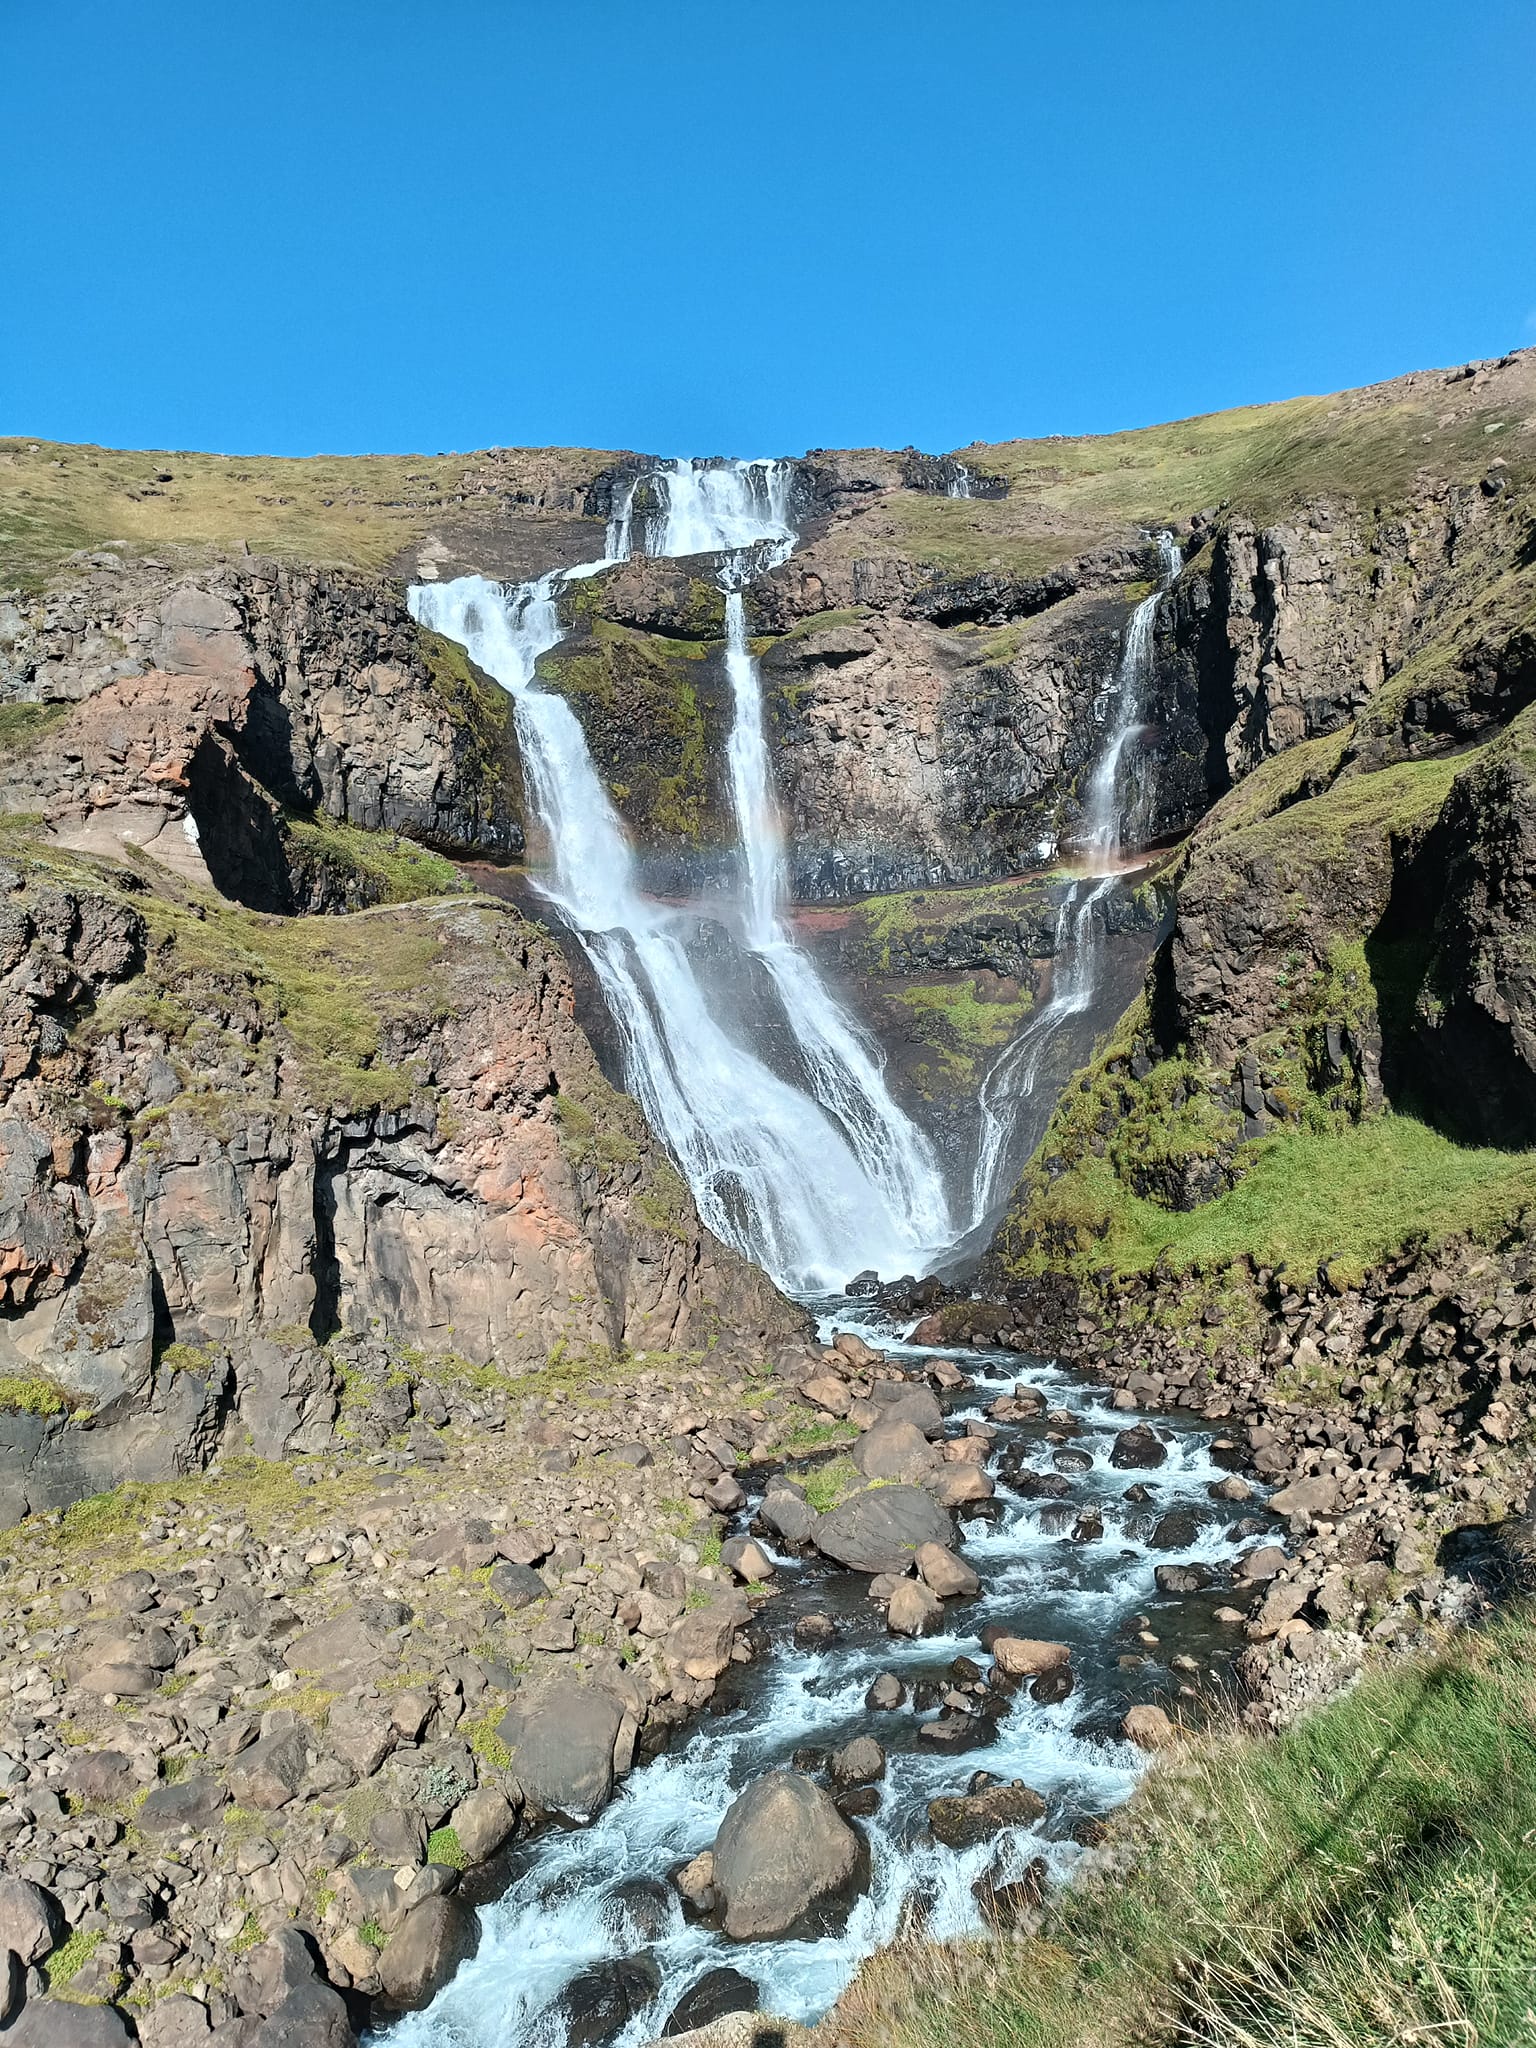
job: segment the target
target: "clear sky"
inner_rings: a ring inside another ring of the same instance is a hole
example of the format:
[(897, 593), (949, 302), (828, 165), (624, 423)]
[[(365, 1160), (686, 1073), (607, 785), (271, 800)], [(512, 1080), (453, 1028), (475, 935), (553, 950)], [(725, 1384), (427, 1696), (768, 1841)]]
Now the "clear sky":
[(1361, 382), (1536, 342), (1536, 4), (1531, 0), (1188, 0), (1178, 7), (1092, 0), (346, 0), (0, 0), (0, 431), (113, 444), (295, 453), (572, 443), (665, 453), (795, 453), (810, 445), (951, 445), (1027, 434), (1096, 431)]

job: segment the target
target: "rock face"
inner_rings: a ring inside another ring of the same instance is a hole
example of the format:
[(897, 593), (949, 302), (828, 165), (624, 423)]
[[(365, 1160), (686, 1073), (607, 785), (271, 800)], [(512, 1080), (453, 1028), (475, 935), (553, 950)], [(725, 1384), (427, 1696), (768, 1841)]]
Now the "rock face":
[[(318, 919), (299, 928), (248, 925), (222, 907), (191, 920), (173, 895), (147, 895), (116, 875), (59, 882), (56, 869), (22, 856), (1, 868), (6, 1068), (0, 1083), (0, 1241), (4, 1255), (0, 1366), (14, 1376), (45, 1371), (52, 1411), (0, 1413), (5, 1519), (131, 1478), (152, 1479), (204, 1463), (237, 1424), (263, 1456), (326, 1444), (337, 1413), (337, 1384), (314, 1340), (381, 1321), (423, 1347), (471, 1359), (540, 1364), (558, 1340), (666, 1346), (707, 1315), (768, 1338), (796, 1334), (802, 1321), (755, 1272), (702, 1232), (686, 1189), (654, 1148), (632, 1104), (606, 1086), (575, 1019), (561, 954), (504, 904), (455, 898), (376, 912), (365, 927)], [(94, 1088), (118, 1105), (93, 1122), (83, 1104)], [(93, 1428), (74, 1427), (69, 1404), (90, 1404)]]
[(859, 1860), (859, 1841), (822, 1787), (795, 1771), (775, 1771), (754, 1782), (731, 1804), (714, 1843), (713, 1882), (724, 1903), (724, 1931), (735, 1940), (775, 1939), (787, 1934), (816, 1906), (843, 1891), (852, 1881)]
[(612, 1695), (589, 1686), (559, 1682), (529, 1707), (516, 1707), (505, 1717), (499, 1732), (511, 1752), (513, 1765), (528, 1801), (542, 1810), (588, 1820), (606, 1805), (613, 1787), (615, 1746), (623, 1719), (623, 1710)]

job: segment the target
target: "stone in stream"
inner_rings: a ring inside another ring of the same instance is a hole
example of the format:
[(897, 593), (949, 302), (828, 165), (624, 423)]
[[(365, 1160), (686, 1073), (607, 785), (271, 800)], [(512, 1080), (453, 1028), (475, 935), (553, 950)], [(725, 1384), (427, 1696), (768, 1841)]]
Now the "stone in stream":
[(935, 1470), (940, 1458), (921, 1429), (903, 1418), (878, 1423), (859, 1438), (852, 1451), (853, 1462), (866, 1479), (920, 1481)]
[(1164, 1594), (1181, 1595), (1197, 1592), (1207, 1588), (1214, 1582), (1214, 1574), (1210, 1568), (1200, 1563), (1188, 1563), (1181, 1565), (1160, 1565), (1155, 1568), (1154, 1576), (1157, 1589)]
[(413, 1907), (379, 1953), (378, 1969), (384, 1998), (390, 2004), (405, 2010), (421, 2009), (475, 1949), (479, 1933), (478, 1917), (453, 1896), (436, 1894)]
[(720, 1551), (721, 1562), (746, 1584), (761, 1584), (773, 1576), (774, 1567), (756, 1542), (747, 1537), (733, 1537), (723, 1543)]
[(1161, 1550), (1174, 1550), (1187, 1548), (1197, 1539), (1201, 1519), (1196, 1511), (1186, 1506), (1169, 1510), (1158, 1520), (1149, 1539), (1152, 1547)]
[(707, 1972), (680, 1999), (662, 2030), (663, 2039), (695, 2031), (731, 2014), (756, 2011), (759, 1998), (758, 1986), (752, 1979), (729, 1967), (718, 1967)]
[(718, 1899), (714, 1881), (714, 1855), (711, 1849), (699, 1853), (675, 1873), (673, 1881), (686, 1906), (701, 1914), (712, 1911)]
[(873, 1681), (866, 1695), (865, 1706), (869, 1711), (893, 1711), (903, 1707), (907, 1697), (906, 1688), (902, 1681), (892, 1673), (881, 1673)]
[(925, 1584), (941, 1598), (972, 1596), (980, 1592), (980, 1578), (970, 1566), (948, 1549), (936, 1543), (922, 1545), (916, 1554), (917, 1568)]
[(1044, 1814), (1045, 1803), (1038, 1793), (1016, 1781), (1012, 1784), (989, 1786), (974, 1793), (934, 1799), (928, 1806), (929, 1826), (935, 1838), (950, 1848), (966, 1848), (988, 1839), (1006, 1827), (1032, 1824)]
[(943, 1606), (941, 1600), (920, 1580), (904, 1578), (899, 1580), (891, 1595), (886, 1612), (887, 1627), (891, 1633), (914, 1638), (934, 1632), (943, 1626)]
[(1090, 1509), (1083, 1511), (1078, 1517), (1070, 1533), (1069, 1540), (1076, 1543), (1096, 1542), (1102, 1538), (1104, 1533), (1104, 1518), (1098, 1510)]
[(859, 1736), (834, 1753), (830, 1761), (830, 1771), (833, 1781), (842, 1788), (876, 1783), (885, 1776), (886, 1757), (881, 1745), (870, 1736)]
[(1255, 1584), (1273, 1577), (1292, 1560), (1280, 1545), (1269, 1544), (1258, 1547), (1239, 1558), (1233, 1569), (1234, 1580), (1247, 1584)]
[(941, 1505), (947, 1508), (992, 1500), (996, 1491), (995, 1483), (989, 1474), (970, 1462), (949, 1464), (925, 1483), (926, 1488)]
[(635, 1941), (651, 1942), (662, 1939), (673, 1925), (673, 1901), (666, 1885), (659, 1879), (639, 1877), (623, 1881), (607, 1894), (606, 1905), (612, 1909), (610, 1917), (618, 1922), (620, 1931)]
[(793, 1632), (793, 1643), (796, 1648), (807, 1651), (820, 1652), (830, 1647), (837, 1637), (838, 1631), (835, 1623), (825, 1614), (816, 1613), (801, 1617), (796, 1623)]
[(759, 1509), (759, 1518), (768, 1530), (788, 1543), (802, 1544), (811, 1540), (818, 1514), (804, 1499), (795, 1494), (776, 1487), (768, 1493)]
[(935, 1437), (941, 1434), (944, 1426), (943, 1412), (935, 1395), (926, 1387), (898, 1382), (877, 1381), (871, 1390), (870, 1401), (879, 1413), (881, 1423), (904, 1422), (911, 1424), (927, 1437)]
[(850, 1888), (860, 1861), (860, 1842), (823, 1788), (796, 1772), (779, 1770), (753, 1781), (728, 1809), (714, 1843), (713, 1883), (724, 1902), (724, 1931), (732, 1940), (776, 1939), (788, 1933), (816, 1907)]
[(1032, 1682), (1030, 1688), (1031, 1697), (1040, 1705), (1054, 1705), (1068, 1697), (1074, 1689), (1074, 1678), (1069, 1664), (1059, 1664), (1039, 1673)]
[(989, 1871), (972, 1884), (972, 1893), (989, 1928), (995, 1932), (1030, 1930), (1038, 1923), (1039, 1910), (1043, 1903), (1049, 1870), (1042, 1857), (1032, 1859), (1021, 1878), (998, 1885)]
[(499, 1723), (497, 1733), (512, 1753), (512, 1767), (531, 1806), (587, 1821), (605, 1806), (613, 1788), (614, 1748), (624, 1715), (616, 1699), (601, 1689), (572, 1680), (558, 1680), (531, 1703), (512, 1707)]
[(598, 1962), (574, 1978), (562, 1993), (556, 2007), (564, 2022), (566, 2048), (600, 2048), (620, 2033), (655, 2000), (661, 1989), (661, 1969), (649, 1955)]
[(1001, 1634), (994, 1637), (988, 1645), (998, 1670), (1010, 1678), (1033, 1678), (1044, 1672), (1069, 1663), (1071, 1656), (1070, 1645)]
[(922, 1489), (898, 1484), (871, 1488), (853, 1495), (817, 1519), (812, 1540), (822, 1553), (852, 1569), (871, 1575), (886, 1571), (905, 1572), (924, 1543), (935, 1542), (952, 1549), (955, 1534), (948, 1513)]
[(1142, 1423), (1117, 1435), (1111, 1448), (1109, 1456), (1111, 1465), (1118, 1469), (1153, 1469), (1161, 1466), (1167, 1459), (1167, 1447), (1149, 1425)]

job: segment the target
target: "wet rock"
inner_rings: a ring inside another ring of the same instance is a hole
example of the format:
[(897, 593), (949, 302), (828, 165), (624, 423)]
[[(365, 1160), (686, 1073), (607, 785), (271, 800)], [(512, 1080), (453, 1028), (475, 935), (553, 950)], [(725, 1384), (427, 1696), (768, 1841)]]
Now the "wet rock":
[(973, 1596), (980, 1591), (980, 1579), (974, 1570), (953, 1552), (940, 1545), (931, 1543), (920, 1546), (915, 1558), (918, 1570), (925, 1584), (940, 1598)]
[(792, 1544), (802, 1544), (811, 1540), (817, 1518), (816, 1512), (806, 1501), (790, 1493), (771, 1490), (759, 1508), (759, 1517), (770, 1532)]
[(943, 1411), (935, 1395), (926, 1387), (899, 1382), (876, 1381), (871, 1390), (870, 1399), (879, 1412), (882, 1423), (902, 1422), (917, 1428), (926, 1438), (941, 1435), (944, 1425)]
[(614, 1769), (614, 1749), (624, 1714), (611, 1694), (576, 1680), (561, 1680), (549, 1685), (533, 1702), (513, 1706), (498, 1724), (498, 1735), (512, 1753), (512, 1767), (531, 1806), (586, 1821), (603, 1809), (612, 1793)]
[(1199, 1533), (1200, 1521), (1197, 1512), (1188, 1508), (1175, 1508), (1164, 1514), (1155, 1525), (1150, 1540), (1152, 1547), (1161, 1550), (1173, 1550), (1187, 1548), (1194, 1543)]
[(1074, 1689), (1074, 1677), (1069, 1664), (1059, 1664), (1038, 1674), (1030, 1685), (1031, 1697), (1040, 1705), (1054, 1705), (1068, 1697)]
[(478, 1922), (475, 1915), (454, 1896), (441, 1895), (428, 1898), (412, 1909), (385, 1942), (377, 1963), (383, 1998), (398, 2009), (415, 2010), (424, 2006), (477, 1946)]
[(792, 1640), (797, 1649), (816, 1652), (824, 1651), (836, 1640), (838, 1631), (832, 1617), (818, 1613), (804, 1616), (797, 1621), (792, 1632)]
[(715, 1886), (713, 1850), (704, 1850), (694, 1857), (675, 1874), (674, 1882), (683, 1899), (699, 1913), (705, 1913), (713, 1909), (718, 1897)]
[(724, 1932), (733, 1939), (773, 1939), (785, 1935), (817, 1905), (835, 1897), (850, 1885), (859, 1861), (859, 1842), (823, 1788), (795, 1772), (773, 1771), (755, 1781), (738, 1796), (726, 1814), (714, 1844), (714, 1884), (724, 1901)]
[(1136, 1705), (1128, 1711), (1121, 1724), (1121, 1733), (1141, 1749), (1156, 1751), (1167, 1747), (1176, 1740), (1177, 1730), (1165, 1711), (1153, 1705)]
[(759, 1998), (758, 1986), (752, 1979), (729, 1967), (718, 1967), (708, 1971), (680, 1999), (663, 2028), (663, 2039), (695, 2031), (731, 2014), (756, 2011)]
[(934, 1542), (951, 1549), (954, 1529), (944, 1509), (923, 1490), (897, 1483), (857, 1493), (817, 1519), (812, 1540), (822, 1553), (852, 1569), (872, 1575), (886, 1571), (905, 1572), (924, 1543)]
[(1292, 1561), (1285, 1550), (1277, 1545), (1262, 1545), (1238, 1559), (1233, 1569), (1233, 1580), (1246, 1584), (1255, 1584), (1272, 1578)]
[(762, 1584), (774, 1575), (774, 1567), (757, 1543), (746, 1537), (733, 1537), (721, 1545), (721, 1562), (746, 1584)]
[(1044, 1900), (1049, 1870), (1042, 1857), (1031, 1861), (1022, 1877), (999, 1885), (995, 1883), (991, 1873), (986, 1873), (973, 1884), (972, 1891), (987, 1926), (995, 1932), (1009, 1932), (1034, 1929)]
[(834, 1753), (829, 1764), (833, 1782), (842, 1788), (875, 1783), (884, 1777), (886, 1769), (886, 1755), (880, 1744), (869, 1736), (859, 1736)]
[(894, 1711), (903, 1706), (907, 1697), (905, 1684), (892, 1673), (881, 1673), (872, 1683), (865, 1697), (865, 1707), (871, 1711)]
[(1161, 1466), (1167, 1459), (1167, 1447), (1149, 1425), (1141, 1424), (1117, 1435), (1109, 1453), (1111, 1465), (1118, 1469), (1153, 1469)]
[(935, 1838), (950, 1848), (966, 1848), (988, 1839), (1006, 1827), (1034, 1824), (1044, 1813), (1045, 1803), (1038, 1793), (1016, 1781), (1007, 1785), (995, 1785), (964, 1795), (937, 1798), (928, 1804), (929, 1826)]
[(912, 1637), (916, 1637), (935, 1632), (943, 1626), (944, 1612), (941, 1600), (920, 1580), (904, 1578), (900, 1580), (893, 1591), (887, 1607), (887, 1626), (891, 1633)]
[(1215, 1575), (1209, 1567), (1197, 1562), (1179, 1565), (1160, 1565), (1155, 1568), (1154, 1577), (1158, 1591), (1168, 1595), (1185, 1595), (1200, 1591), (1213, 1584)]

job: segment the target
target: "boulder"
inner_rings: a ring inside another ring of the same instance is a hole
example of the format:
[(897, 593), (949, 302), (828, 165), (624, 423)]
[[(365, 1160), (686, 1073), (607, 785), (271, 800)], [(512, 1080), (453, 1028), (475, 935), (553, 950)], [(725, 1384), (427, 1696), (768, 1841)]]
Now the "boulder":
[(939, 1597), (920, 1580), (904, 1578), (898, 1581), (892, 1592), (887, 1608), (887, 1626), (891, 1633), (912, 1637), (923, 1636), (943, 1627), (943, 1606)]
[(217, 1779), (203, 1775), (193, 1775), (175, 1782), (158, 1785), (140, 1805), (136, 1818), (140, 1828), (151, 1833), (179, 1832), (185, 1830), (200, 1832), (212, 1825), (229, 1798), (224, 1787)]
[(729, 1967), (717, 1967), (708, 1971), (685, 1992), (663, 2027), (663, 2038), (693, 2032), (731, 2014), (756, 2011), (759, 1998), (758, 1986), (752, 1979)]
[(286, 1804), (297, 1794), (307, 1767), (307, 1739), (297, 1727), (266, 1735), (237, 1756), (229, 1766), (225, 1777), (230, 1793), (239, 1804), (264, 1811), (276, 1810)]
[(1159, 1467), (1166, 1461), (1167, 1447), (1148, 1424), (1140, 1424), (1117, 1435), (1109, 1455), (1111, 1465), (1118, 1469), (1153, 1469)]
[(976, 1465), (968, 1463), (950, 1463), (925, 1482), (927, 1490), (945, 1508), (961, 1507), (975, 1502), (993, 1499), (996, 1491), (995, 1483), (989, 1474)]
[(1148, 1751), (1160, 1750), (1170, 1745), (1176, 1738), (1177, 1732), (1168, 1715), (1160, 1708), (1150, 1705), (1136, 1705), (1128, 1711), (1121, 1725), (1121, 1733), (1137, 1746)]
[(368, 1843), (386, 1865), (397, 1867), (424, 1861), (428, 1833), (425, 1817), (416, 1809), (387, 1808), (374, 1814), (367, 1823)]
[(485, 1862), (496, 1853), (516, 1826), (516, 1811), (501, 1791), (493, 1786), (483, 1786), (464, 1797), (453, 1811), (450, 1824), (457, 1838), (467, 1864), (472, 1866)]
[(830, 1764), (831, 1777), (839, 1787), (852, 1787), (875, 1783), (884, 1777), (886, 1769), (886, 1755), (880, 1744), (870, 1736), (858, 1736), (833, 1754)]
[(852, 1451), (853, 1462), (866, 1479), (920, 1481), (934, 1471), (939, 1461), (938, 1455), (922, 1431), (909, 1421), (896, 1419), (878, 1423), (859, 1438)]
[(1214, 1582), (1214, 1574), (1210, 1568), (1199, 1562), (1180, 1565), (1160, 1565), (1155, 1568), (1154, 1577), (1158, 1592), (1170, 1595), (1184, 1595), (1205, 1589)]
[(110, 2005), (89, 2006), (51, 1997), (29, 1999), (16, 2020), (3, 2035), (5, 2048), (131, 2048), (132, 2039), (122, 2015)]
[(732, 1593), (703, 1607), (683, 1614), (669, 1630), (664, 1647), (668, 1664), (692, 1680), (712, 1682), (722, 1674), (730, 1662), (735, 1633), (748, 1615), (740, 1594)]
[(849, 1887), (859, 1863), (859, 1841), (823, 1788), (795, 1771), (777, 1770), (753, 1782), (732, 1802), (714, 1842), (713, 1883), (724, 1903), (724, 1932), (734, 1940), (775, 1939), (788, 1933), (817, 1905)]
[(918, 1570), (924, 1583), (940, 1598), (971, 1596), (980, 1592), (980, 1578), (969, 1565), (951, 1551), (935, 1542), (920, 1546), (915, 1558)]
[(587, 1821), (603, 1808), (611, 1795), (614, 1770), (614, 1749), (624, 1715), (618, 1703), (607, 1691), (573, 1680), (560, 1680), (547, 1687), (532, 1703), (512, 1707), (498, 1725), (498, 1734), (512, 1753), (512, 1766), (531, 1806)]
[(602, 2048), (650, 2006), (661, 1991), (661, 1970), (650, 1956), (598, 1961), (573, 1979), (562, 1993), (557, 2005), (564, 2027), (565, 2048)]
[(1070, 1662), (1071, 1652), (1069, 1645), (1033, 1639), (1001, 1636), (993, 1640), (990, 1647), (996, 1668), (1006, 1676), (1016, 1678), (1033, 1678), (1044, 1672)]
[(746, 1536), (727, 1539), (721, 1546), (721, 1562), (746, 1584), (763, 1583), (774, 1575), (774, 1567), (757, 1543)]
[(1253, 1584), (1272, 1578), (1292, 1561), (1286, 1551), (1278, 1545), (1268, 1543), (1246, 1553), (1238, 1559), (1233, 1571), (1234, 1578), (1242, 1583)]
[(798, 1544), (810, 1541), (817, 1518), (816, 1510), (796, 1494), (771, 1489), (759, 1509), (760, 1518), (769, 1531), (787, 1542)]
[(948, 1515), (941, 1506), (920, 1488), (898, 1484), (871, 1488), (854, 1494), (816, 1520), (812, 1540), (822, 1553), (852, 1569), (872, 1575), (884, 1572), (906, 1572), (923, 1544), (934, 1543), (952, 1549), (955, 1531)]
[(870, 1686), (865, 1699), (866, 1709), (873, 1711), (894, 1711), (903, 1706), (907, 1698), (906, 1686), (894, 1673), (882, 1673), (877, 1676)]
[(1296, 1480), (1271, 1495), (1267, 1506), (1277, 1515), (1308, 1520), (1316, 1516), (1330, 1516), (1338, 1509), (1339, 1489), (1337, 1480), (1327, 1475), (1317, 1475)]
[(508, 1609), (515, 1612), (548, 1596), (549, 1588), (540, 1574), (529, 1566), (513, 1562), (502, 1562), (493, 1568), (488, 1582), (490, 1589)]
[(294, 1988), (261, 2022), (250, 2043), (250, 2048), (355, 2048), (355, 2038), (344, 2000), (333, 1987), (317, 1978)]
[(63, 1936), (64, 1916), (53, 1894), (27, 1879), (9, 1875), (0, 1875), (0, 1949), (8, 1949), (15, 1953), (23, 1965), (35, 1965), (46, 1959)]
[(992, 1785), (973, 1793), (933, 1799), (928, 1806), (929, 1827), (937, 1840), (952, 1848), (967, 1848), (991, 1837), (1006, 1827), (1032, 1824), (1044, 1814), (1046, 1804), (1038, 1793), (1018, 1782), (1006, 1785)]
[(414, 2010), (424, 2006), (466, 1958), (474, 1952), (478, 1937), (477, 1917), (455, 1897), (441, 1894), (427, 1898), (408, 1912), (398, 1928), (387, 1939), (379, 1955), (378, 1971), (384, 1999), (399, 2009)]
[(943, 1412), (935, 1395), (925, 1386), (878, 1380), (871, 1390), (870, 1401), (879, 1413), (882, 1423), (901, 1421), (916, 1427), (928, 1438), (941, 1435), (944, 1425)]

